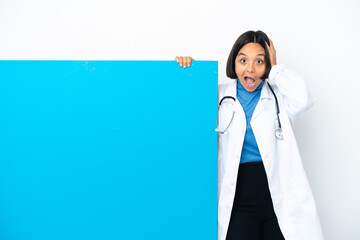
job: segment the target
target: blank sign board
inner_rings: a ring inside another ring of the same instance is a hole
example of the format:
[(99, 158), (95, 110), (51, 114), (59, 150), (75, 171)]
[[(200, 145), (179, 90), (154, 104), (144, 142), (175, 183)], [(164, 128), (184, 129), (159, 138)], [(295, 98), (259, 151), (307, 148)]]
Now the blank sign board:
[(142, 240), (146, 239), (167, 240), (216, 239), (217, 217), (217, 138), (216, 131), (217, 91), (217, 61), (195, 61), (190, 68), (183, 69), (174, 61), (0, 61), (0, 240), (40, 240), (101, 239)]

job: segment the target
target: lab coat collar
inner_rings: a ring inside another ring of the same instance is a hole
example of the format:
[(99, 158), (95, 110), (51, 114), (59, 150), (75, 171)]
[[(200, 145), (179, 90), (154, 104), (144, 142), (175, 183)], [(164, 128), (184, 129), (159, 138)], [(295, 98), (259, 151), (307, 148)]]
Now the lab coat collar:
[(273, 100), (274, 98), (274, 97), (268, 85), (268, 83), (266, 79), (263, 85), (261, 93), (259, 102), (256, 107), (254, 111), (252, 116), (252, 120), (253, 120), (257, 117), (265, 110), (264, 103), (265, 101), (269, 100)]

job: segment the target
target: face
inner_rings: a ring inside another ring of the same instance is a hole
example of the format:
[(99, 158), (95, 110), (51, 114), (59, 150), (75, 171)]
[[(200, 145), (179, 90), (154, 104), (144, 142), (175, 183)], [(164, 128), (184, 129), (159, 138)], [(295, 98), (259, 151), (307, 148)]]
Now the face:
[(262, 79), (260, 78), (264, 75), (266, 67), (265, 56), (265, 51), (263, 47), (258, 43), (248, 43), (241, 48), (235, 60), (235, 70), (236, 74), (242, 85), (247, 91), (251, 92), (255, 90), (261, 83)]

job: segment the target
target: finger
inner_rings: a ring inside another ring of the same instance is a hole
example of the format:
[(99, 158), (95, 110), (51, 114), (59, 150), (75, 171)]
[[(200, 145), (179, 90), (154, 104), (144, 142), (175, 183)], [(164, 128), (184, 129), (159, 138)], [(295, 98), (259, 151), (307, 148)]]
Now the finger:
[(271, 39), (270, 38), (271, 47), (274, 52), (276, 52), (274, 45)]
[(182, 66), (182, 62), (183, 62), (182, 56), (178, 57), (180, 56), (176, 56), (175, 60), (179, 63), (180, 66)]
[(186, 68), (187, 66), (187, 58), (185, 55), (183, 58), (183, 67)]
[(191, 64), (191, 60), (192, 58), (191, 57), (187, 57), (186, 59), (186, 63), (189, 68)]
[(274, 47), (273, 43), (271, 39), (269, 39), (270, 43), (270, 47), (273, 48), (274, 48)]
[(183, 64), (183, 57), (181, 55), (179, 58), (179, 64), (182, 68)]
[(269, 39), (270, 46), (267, 42), (266, 40), (265, 42), (267, 46), (269, 50), (271, 45), (271, 40)]
[(187, 58), (185, 55), (183, 58), (183, 67), (186, 68), (187, 66)]

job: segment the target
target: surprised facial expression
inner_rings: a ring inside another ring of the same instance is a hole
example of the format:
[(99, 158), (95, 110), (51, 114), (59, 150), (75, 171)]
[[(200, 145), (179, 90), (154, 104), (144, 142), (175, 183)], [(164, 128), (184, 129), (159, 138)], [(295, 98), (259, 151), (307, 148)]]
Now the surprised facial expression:
[(260, 85), (262, 80), (261, 77), (264, 75), (266, 67), (265, 56), (265, 51), (263, 47), (258, 43), (248, 43), (241, 48), (235, 60), (235, 70), (236, 74), (242, 85), (247, 91), (252, 92)]

